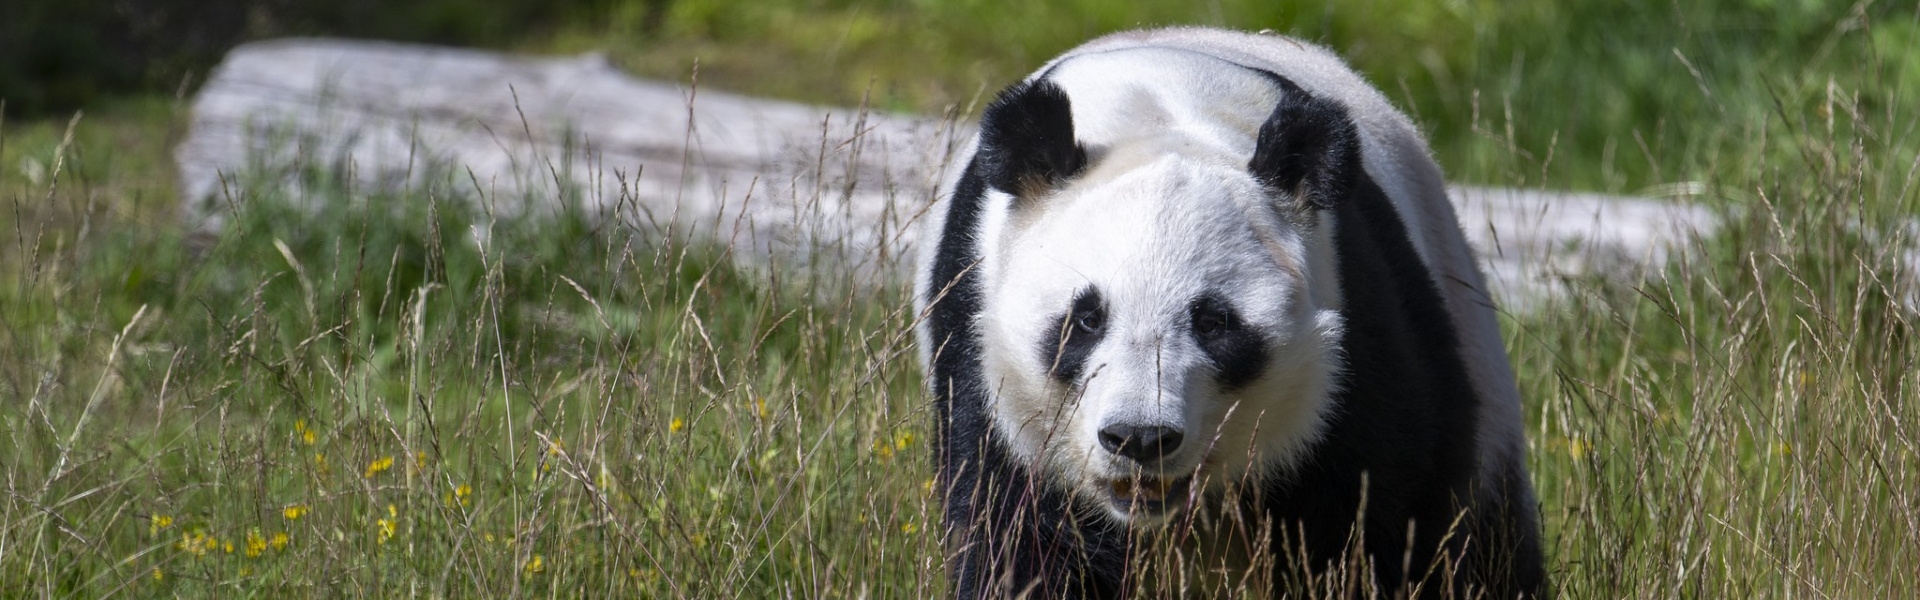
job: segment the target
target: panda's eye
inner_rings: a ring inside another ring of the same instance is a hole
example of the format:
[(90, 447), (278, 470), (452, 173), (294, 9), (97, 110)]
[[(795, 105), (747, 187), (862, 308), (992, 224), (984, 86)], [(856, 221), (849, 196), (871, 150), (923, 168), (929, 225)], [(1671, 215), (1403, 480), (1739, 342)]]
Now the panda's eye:
[(1203, 338), (1210, 338), (1217, 337), (1234, 329), (1237, 325), (1231, 312), (1218, 301), (1211, 298), (1208, 298), (1195, 302), (1191, 310), (1191, 327), (1196, 336)]
[(1076, 297), (1071, 312), (1071, 319), (1073, 326), (1077, 331), (1087, 334), (1097, 334), (1103, 331), (1106, 318), (1105, 310), (1098, 294), (1087, 290)]
[(1074, 317), (1074, 325), (1080, 331), (1087, 333), (1098, 333), (1104, 328), (1105, 322), (1104, 312), (1096, 307), (1090, 310), (1082, 311), (1076, 311)]

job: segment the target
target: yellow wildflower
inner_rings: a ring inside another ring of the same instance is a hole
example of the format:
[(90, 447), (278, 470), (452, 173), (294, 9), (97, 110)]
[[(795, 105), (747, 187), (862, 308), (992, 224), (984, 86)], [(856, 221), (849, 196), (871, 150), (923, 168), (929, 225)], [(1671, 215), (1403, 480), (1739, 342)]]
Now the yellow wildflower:
[(672, 419), (669, 425), (669, 433), (677, 433), (681, 431), (685, 428), (685, 422), (680, 418), (677, 417)]
[(770, 412), (767, 407), (766, 402), (764, 398), (756, 399), (756, 410), (757, 414), (760, 418), (764, 419), (770, 416)]
[(525, 566), (525, 571), (529, 574), (538, 574), (545, 572), (545, 566), (543, 556), (535, 553)]
[(304, 444), (310, 446), (315, 444), (316, 440), (316, 435), (314, 431), (308, 427), (305, 419), (298, 419), (295, 424), (295, 430)]
[(283, 515), (286, 520), (297, 520), (311, 511), (309, 506), (304, 504), (295, 504), (287, 506), (283, 510)]
[(267, 538), (262, 535), (258, 528), (248, 530), (245, 537), (245, 555), (250, 558), (257, 558), (267, 549), (268, 545)]
[(158, 514), (155, 514), (150, 517), (150, 535), (157, 535), (160, 530), (165, 529), (171, 526), (173, 520), (170, 516)]
[(160, 567), (155, 566), (152, 571), (152, 577), (153, 581), (158, 582), (162, 581), (164, 577), (163, 572)]
[(206, 534), (202, 531), (195, 531), (191, 532), (182, 532), (180, 541), (174, 546), (178, 549), (196, 556), (203, 556), (219, 547), (219, 541), (215, 538)]
[(376, 541), (382, 545), (397, 534), (398, 516), (397, 507), (391, 503), (386, 506), (388, 518), (384, 518), (376, 519), (375, 523), (376, 527)]
[(418, 469), (424, 470), (428, 463), (427, 454), (425, 451), (418, 451), (415, 455), (415, 467)]
[(269, 541), (269, 545), (276, 551), (283, 550), (290, 544), (290, 536), (285, 532), (276, 532)]
[(895, 450), (904, 450), (913, 442), (913, 435), (909, 432), (903, 432), (895, 439)]
[(553, 440), (548, 443), (546, 454), (541, 460), (539, 466), (540, 473), (551, 471), (558, 457), (563, 452), (563, 447), (561, 442), (557, 440)]
[(450, 508), (457, 506), (464, 507), (470, 505), (470, 496), (472, 492), (470, 485), (464, 484), (458, 486), (444, 498), (444, 503)]
[(1568, 450), (1570, 457), (1576, 460), (1582, 459), (1592, 448), (1591, 443), (1583, 439), (1576, 437), (1570, 437), (1567, 441)]
[(917, 524), (910, 522), (902, 523), (901, 530), (903, 534), (914, 534), (917, 530)]
[(330, 475), (330, 467), (324, 455), (320, 453), (315, 453), (314, 460), (316, 468), (320, 475), (324, 477)]
[(397, 530), (397, 520), (393, 519), (376, 519), (377, 543), (381, 544), (385, 543), (394, 536)]
[(394, 461), (392, 456), (385, 456), (371, 462), (365, 471), (364, 478), (371, 478), (390, 469)]

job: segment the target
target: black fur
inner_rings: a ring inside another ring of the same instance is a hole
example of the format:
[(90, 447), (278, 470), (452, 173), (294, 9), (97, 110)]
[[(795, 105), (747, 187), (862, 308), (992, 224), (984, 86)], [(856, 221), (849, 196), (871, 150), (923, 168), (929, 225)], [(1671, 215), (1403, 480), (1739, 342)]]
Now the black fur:
[(1258, 378), (1267, 362), (1266, 342), (1259, 333), (1243, 326), (1237, 313), (1229, 303), (1215, 295), (1209, 294), (1196, 299), (1189, 309), (1192, 332), (1204, 352), (1217, 369), (1217, 380), (1223, 389), (1232, 390), (1246, 386)]
[[(1300, 470), (1251, 495), (1250, 506), (1273, 525), (1274, 552), (1292, 557), (1302, 550), (1316, 568), (1343, 555), (1365, 491), (1363, 543), (1373, 560), (1375, 581), (1391, 589), (1427, 578), (1429, 595), (1440, 595), (1446, 575), (1426, 576), (1437, 555), (1453, 557), (1460, 565), (1454, 591), (1489, 585), (1492, 598), (1542, 592), (1545, 582), (1530, 507), (1474, 501), (1476, 396), (1469, 385), (1453, 322), (1390, 200), (1363, 168), (1353, 124), (1340, 104), (1311, 97), (1281, 77), (1262, 71), (1289, 93), (1260, 133), (1258, 150), (1248, 167), (1277, 193), (1334, 214), (1345, 332), (1341, 351), (1345, 364), (1327, 432)], [(1114, 598), (1123, 596), (1130, 540), (1126, 531), (1019, 464), (992, 425), (974, 317), (981, 312), (980, 281), (970, 268), (981, 259), (976, 236), (988, 185), (1011, 191), (1036, 172), (1055, 186), (1085, 162), (1068, 129), (1033, 121), (1034, 115), (1064, 113), (1065, 95), (1044, 83), (1016, 86), (989, 107), (978, 152), (954, 190), (924, 298), (934, 299), (927, 324), (934, 355), (929, 372), (937, 418), (936, 459), (946, 504), (946, 536), (957, 598), (1004, 597), (1030, 591), (1037, 598)], [(1266, 358), (1247, 353), (1242, 346), (1264, 347), (1256, 340), (1234, 339), (1232, 307), (1202, 297), (1194, 305), (1195, 328), (1210, 331), (1203, 346), (1219, 368), (1223, 383), (1250, 381)], [(1077, 374), (1081, 362), (1067, 360), (1080, 342), (1061, 329), (1042, 355), (1061, 359), (1055, 376)], [(1461, 509), (1471, 510), (1452, 540), (1440, 540)], [(1526, 486), (1522, 473), (1505, 486)], [(1401, 569), (1403, 553), (1410, 558), (1411, 572)]]
[(980, 123), (980, 146), (972, 164), (978, 168), (977, 174), (995, 189), (1024, 198), (1058, 186), (1080, 172), (1087, 162), (1085, 149), (1075, 142), (1070, 102), (1064, 91), (1051, 81), (1042, 79), (1015, 85), (1002, 92), (987, 106)]
[(1312, 96), (1283, 78), (1267, 72), (1269, 78), (1284, 83), (1281, 87), (1284, 95), (1258, 132), (1255, 152), (1249, 163), (1249, 170), (1273, 192), (1286, 194), (1316, 209), (1330, 209), (1337, 200), (1347, 198), (1363, 173), (1349, 165), (1358, 165), (1359, 142), (1356, 128), (1343, 107), (1331, 100)]
[(1106, 307), (1097, 289), (1089, 287), (1078, 293), (1069, 309), (1052, 322), (1058, 324), (1044, 335), (1040, 355), (1046, 363), (1050, 375), (1060, 382), (1072, 383), (1079, 380), (1086, 362), (1094, 349), (1105, 336)]

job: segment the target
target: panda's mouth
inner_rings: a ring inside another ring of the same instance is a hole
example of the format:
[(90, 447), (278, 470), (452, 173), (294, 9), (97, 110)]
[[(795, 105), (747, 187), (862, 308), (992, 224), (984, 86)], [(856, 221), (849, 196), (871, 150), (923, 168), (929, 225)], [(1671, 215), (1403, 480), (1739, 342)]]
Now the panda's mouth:
[(1189, 475), (1175, 479), (1146, 477), (1115, 479), (1108, 482), (1108, 501), (1117, 512), (1137, 516), (1159, 516), (1185, 506), (1192, 487), (1193, 476)]

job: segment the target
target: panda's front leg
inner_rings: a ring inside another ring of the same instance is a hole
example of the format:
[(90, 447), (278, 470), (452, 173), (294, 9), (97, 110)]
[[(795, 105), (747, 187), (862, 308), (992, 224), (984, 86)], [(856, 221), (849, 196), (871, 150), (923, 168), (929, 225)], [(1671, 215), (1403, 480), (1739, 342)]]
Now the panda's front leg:
[(1125, 533), (1093, 511), (1075, 511), (1068, 494), (1051, 485), (1011, 456), (990, 428), (969, 437), (973, 440), (953, 439), (941, 444), (950, 452), (942, 462), (946, 499), (946, 532), (955, 598), (1122, 598), (1126, 560)]

